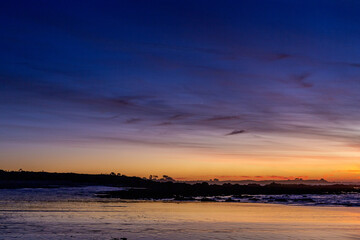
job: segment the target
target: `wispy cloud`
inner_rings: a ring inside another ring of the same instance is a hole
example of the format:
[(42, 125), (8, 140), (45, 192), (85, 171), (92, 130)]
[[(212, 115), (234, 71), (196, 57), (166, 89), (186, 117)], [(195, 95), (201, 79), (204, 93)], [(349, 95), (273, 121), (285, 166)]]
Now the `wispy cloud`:
[(233, 135), (235, 135), (245, 133), (245, 130), (235, 130), (227, 134), (226, 135), (226, 136)]

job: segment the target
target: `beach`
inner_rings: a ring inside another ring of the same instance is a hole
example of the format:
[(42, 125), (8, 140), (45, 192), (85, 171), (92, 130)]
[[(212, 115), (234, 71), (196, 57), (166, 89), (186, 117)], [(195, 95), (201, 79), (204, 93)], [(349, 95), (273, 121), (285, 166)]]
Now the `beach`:
[(0, 190), (0, 239), (118, 239), (122, 238), (133, 239), (176, 239), (298, 239), (360, 239), (359, 233), (360, 229), (360, 208), (356, 207), (328, 206), (309, 206), (262, 203), (197, 202), (149, 201), (127, 201), (116, 199), (102, 199), (94, 197), (93, 193), (99, 190), (98, 188), (67, 188), (63, 189), (26, 189)]

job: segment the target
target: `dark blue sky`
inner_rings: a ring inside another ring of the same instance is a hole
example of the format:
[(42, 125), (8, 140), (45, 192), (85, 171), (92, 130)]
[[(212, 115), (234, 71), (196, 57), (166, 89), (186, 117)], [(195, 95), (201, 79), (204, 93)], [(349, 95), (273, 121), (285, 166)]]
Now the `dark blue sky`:
[[(7, 150), (2, 156), (4, 166), (15, 167), (7, 160), (12, 153), (30, 144), (45, 146), (52, 144), (76, 146), (130, 145), (139, 148), (168, 148), (193, 149), (219, 155), (239, 156), (239, 163), (249, 156), (282, 156), (288, 160), (298, 157), (298, 152), (325, 153), (326, 146), (342, 148), (340, 157), (351, 157), (352, 165), (360, 146), (360, 93), (360, 1), (245, 1), (3, 1), (0, 5), (0, 149)], [(19, 162), (36, 162), (36, 156), (16, 156)], [(320, 150), (311, 148), (303, 142), (319, 140)], [(184, 153), (184, 158), (194, 153)]]

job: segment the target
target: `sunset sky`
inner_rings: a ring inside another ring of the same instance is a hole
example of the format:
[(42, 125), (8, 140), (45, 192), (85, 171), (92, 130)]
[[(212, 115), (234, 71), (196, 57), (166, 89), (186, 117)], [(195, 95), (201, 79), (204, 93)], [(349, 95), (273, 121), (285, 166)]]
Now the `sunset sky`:
[(128, 175), (144, 176), (166, 174), (178, 179), (285, 179), (299, 177), (307, 179), (322, 178), (329, 180), (360, 180), (360, 1), (339, 1), (256, 1), (195, 1), (85, 1), (1, 1), (0, 9), (0, 169), (92, 173), (118, 172)]

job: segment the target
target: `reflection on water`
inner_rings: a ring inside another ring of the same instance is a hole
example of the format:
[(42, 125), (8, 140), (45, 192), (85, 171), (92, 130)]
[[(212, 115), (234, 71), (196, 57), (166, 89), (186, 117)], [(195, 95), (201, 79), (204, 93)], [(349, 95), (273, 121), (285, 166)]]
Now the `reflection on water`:
[(77, 189), (76, 194), (69, 189), (17, 190), (0, 190), (0, 239), (111, 239), (125, 237), (129, 239), (223, 239), (360, 239), (360, 208), (354, 207), (332, 207), (294, 206), (254, 203), (218, 203), (190, 202), (186, 203), (160, 202), (127, 202), (110, 199), (101, 200), (91, 197), (92, 188), (86, 189)]

